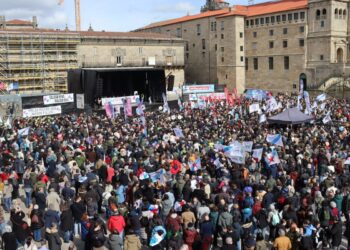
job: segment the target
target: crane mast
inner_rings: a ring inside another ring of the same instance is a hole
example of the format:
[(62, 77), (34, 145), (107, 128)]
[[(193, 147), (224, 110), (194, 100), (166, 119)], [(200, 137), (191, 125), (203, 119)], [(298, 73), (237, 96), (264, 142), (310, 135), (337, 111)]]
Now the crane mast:
[[(81, 31), (81, 26), (80, 9), (80, 0), (74, 0), (75, 2), (75, 19), (76, 27), (76, 31)], [(64, 2), (64, 0), (59, 0), (58, 3), (60, 5), (62, 5)]]

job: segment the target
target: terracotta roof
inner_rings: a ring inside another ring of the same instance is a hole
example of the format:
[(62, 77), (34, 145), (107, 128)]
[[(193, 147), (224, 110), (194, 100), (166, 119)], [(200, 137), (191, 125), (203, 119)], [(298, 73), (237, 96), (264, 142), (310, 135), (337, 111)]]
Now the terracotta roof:
[(308, 4), (308, 0), (280, 0), (278, 1), (271, 1), (263, 3), (247, 6), (240, 5), (236, 5), (231, 8), (226, 8), (222, 10), (204, 12), (196, 15), (185, 16), (180, 18), (172, 19), (160, 22), (153, 23), (137, 30), (147, 29), (169, 25), (198, 19), (212, 16), (216, 16), (220, 18), (223, 17), (237, 15), (241, 15), (249, 17), (274, 13), (294, 10), (307, 8)]
[(147, 29), (151, 28), (164, 26), (174, 24), (180, 23), (188, 21), (195, 20), (208, 17), (214, 16), (218, 16), (224, 14), (229, 13), (229, 9), (227, 8), (221, 10), (209, 11), (205, 12), (194, 15), (189, 15), (178, 18), (168, 20), (154, 23), (151, 24), (137, 30)]
[(81, 36), (90, 37), (113, 37), (117, 38), (138, 39), (145, 39), (164, 40), (181, 40), (183, 39), (179, 38), (165, 34), (154, 33), (146, 32), (109, 32), (89, 31), (81, 31), (80, 34)]
[(40, 29), (26, 28), (23, 28), (19, 29), (0, 29), (0, 34), (4, 34), (2, 33), (9, 34), (18, 34), (22, 35), (31, 34), (35, 34), (48, 33), (62, 35), (68, 35), (66, 34), (73, 35), (79, 35), (77, 32), (73, 31), (58, 30), (52, 29), (46, 29), (38, 28)]
[(17, 19), (13, 19), (13, 20), (6, 21), (6, 24), (19, 25), (32, 25), (32, 22), (30, 21), (21, 20)]

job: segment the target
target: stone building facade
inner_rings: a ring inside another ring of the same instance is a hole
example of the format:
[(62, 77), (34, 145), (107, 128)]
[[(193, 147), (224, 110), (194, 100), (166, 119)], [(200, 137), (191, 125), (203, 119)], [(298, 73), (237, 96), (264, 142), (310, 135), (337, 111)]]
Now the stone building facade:
[(350, 68), (348, 63), (349, 53), (349, 14), (350, 0), (280, 0), (247, 6), (237, 5), (222, 9), (151, 24), (136, 31), (148, 31), (174, 35), (183, 38), (188, 45), (185, 50), (185, 80), (190, 83), (212, 83), (225, 84), (232, 90), (235, 86), (241, 93), (244, 89), (255, 88), (265, 89), (273, 91), (298, 92), (301, 80), (307, 89), (316, 89), (339, 77), (344, 79), (350, 75)]

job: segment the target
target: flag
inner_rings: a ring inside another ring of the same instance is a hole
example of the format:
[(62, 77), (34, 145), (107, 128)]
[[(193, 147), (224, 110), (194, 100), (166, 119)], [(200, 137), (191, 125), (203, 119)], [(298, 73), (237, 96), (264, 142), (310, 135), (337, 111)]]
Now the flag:
[(18, 136), (27, 136), (29, 133), (30, 127), (28, 127), (18, 130)]
[(266, 141), (274, 145), (277, 145), (283, 147), (284, 145), (283, 146), (282, 136), (280, 134), (272, 135), (268, 134), (266, 138)]
[(277, 152), (274, 148), (270, 153), (269, 152), (265, 158), (265, 162), (270, 166), (270, 165), (279, 164), (280, 162), (280, 160)]
[(125, 121), (127, 121), (127, 116), (128, 118), (127, 111), (127, 100), (125, 99), (123, 99), (123, 103), (124, 115)]
[(330, 110), (323, 119), (322, 121), (325, 125), (326, 124), (332, 121), (330, 114)]
[(195, 172), (200, 169), (201, 169), (201, 158), (197, 156), (198, 157), (194, 156), (191, 156), (188, 163), (189, 166), (191, 171), (194, 172)]
[(152, 182), (157, 182), (158, 180), (163, 183), (164, 181), (165, 183), (165, 179), (164, 175), (165, 171), (164, 169), (160, 169), (156, 171), (148, 174), (149, 176), (150, 179), (151, 177)]
[(251, 104), (249, 107), (249, 113), (252, 113), (260, 110), (260, 106), (259, 103), (253, 103), (255, 104)]
[(10, 129), (12, 129), (12, 118), (9, 116), (5, 123), (6, 126)]
[(320, 109), (323, 110), (325, 109), (326, 105), (326, 103), (322, 103), (320, 106)]
[(263, 123), (266, 122), (267, 119), (265, 114), (261, 114), (263, 115), (260, 115), (259, 119), (259, 123)]
[(217, 169), (223, 167), (223, 164), (221, 163), (219, 158), (216, 158), (214, 162), (213, 161), (214, 167), (215, 165)]
[(170, 109), (168, 103), (167, 98), (165, 94), (165, 93), (162, 94), (163, 102), (163, 110), (164, 114), (166, 111), (169, 115), (170, 113)]
[(143, 102), (142, 97), (141, 99), (137, 99), (137, 103), (136, 114), (140, 116), (144, 116)]
[(318, 102), (322, 102), (326, 100), (327, 96), (324, 92), (323, 94), (318, 95), (316, 98), (316, 99)]
[(311, 111), (311, 107), (309, 93), (306, 91), (304, 91), (304, 97), (306, 105), (307, 110), (309, 113), (310, 115)]
[(252, 151), (253, 143), (252, 141), (245, 141), (242, 143), (243, 149), (245, 152), (250, 152)]
[(265, 111), (269, 112), (276, 111), (274, 110), (278, 109), (278, 105), (276, 100), (272, 95), (269, 100), (267, 102), (267, 110)]
[(114, 118), (114, 109), (110, 102), (107, 103), (106, 102), (104, 106), (106, 114), (108, 118)]
[(184, 138), (183, 132), (181, 128), (177, 127), (173, 129), (175, 136), (180, 138)]
[(179, 111), (181, 112), (184, 108), (181, 101), (180, 97), (178, 95), (178, 101)]
[(258, 161), (260, 161), (262, 157), (263, 149), (264, 148), (260, 148), (258, 149), (253, 149), (253, 152), (252, 157)]
[(234, 143), (229, 146), (224, 146), (223, 149), (225, 155), (230, 158), (237, 157), (243, 157), (244, 155), (244, 150), (241, 144), (237, 142)]
[(142, 180), (149, 179), (150, 176), (149, 175), (147, 172), (143, 172), (139, 175), (139, 179)]
[(126, 106), (127, 116), (132, 116), (132, 112), (131, 99), (129, 98), (127, 98)]
[(297, 104), (298, 109), (301, 110), (302, 108), (301, 102), (302, 96), (300, 95), (298, 95), (298, 99)]

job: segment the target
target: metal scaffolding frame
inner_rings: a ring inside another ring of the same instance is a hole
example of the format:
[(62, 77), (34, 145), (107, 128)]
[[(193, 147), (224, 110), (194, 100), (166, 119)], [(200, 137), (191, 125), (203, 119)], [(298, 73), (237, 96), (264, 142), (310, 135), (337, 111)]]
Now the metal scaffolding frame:
[(37, 33), (33, 32), (23, 33), (1, 32), (0, 35), (0, 82), (7, 84), (18, 82), (19, 88), (19, 92), (44, 92), (48, 91), (63, 92), (67, 92), (67, 70), (74, 69), (78, 68), (77, 46), (80, 42), (79, 34), (70, 33)]

